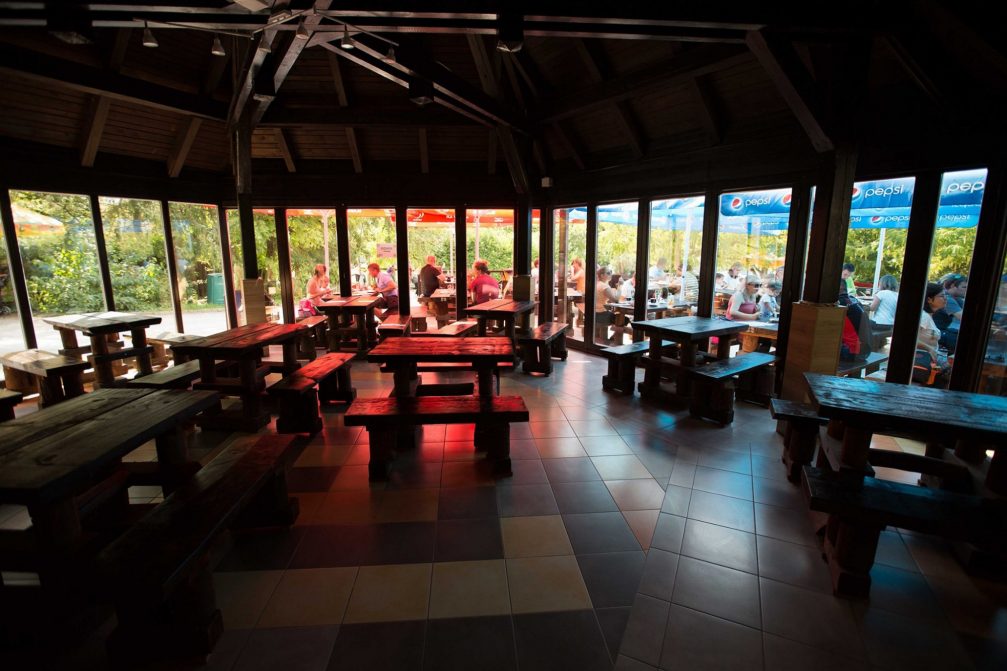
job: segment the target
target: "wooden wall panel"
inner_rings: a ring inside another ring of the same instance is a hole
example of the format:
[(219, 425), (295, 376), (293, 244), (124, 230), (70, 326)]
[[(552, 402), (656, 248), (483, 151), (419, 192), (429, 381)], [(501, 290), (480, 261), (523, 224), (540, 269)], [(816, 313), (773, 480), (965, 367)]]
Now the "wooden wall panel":
[(109, 112), (99, 151), (158, 160), (167, 160), (183, 117), (180, 115), (131, 104), (112, 101)]
[(0, 110), (0, 135), (64, 147), (76, 147), (80, 136), (82, 118), (89, 104), (88, 95), (52, 86), (48, 84), (13, 76), (0, 76), (0, 88), (3, 92)]
[(229, 155), (230, 143), (227, 136), (226, 125), (222, 122), (216, 122), (204, 120), (201, 125), (195, 141), (190, 150), (186, 163), (186, 167), (193, 167), (208, 170), (226, 170), (230, 163)]

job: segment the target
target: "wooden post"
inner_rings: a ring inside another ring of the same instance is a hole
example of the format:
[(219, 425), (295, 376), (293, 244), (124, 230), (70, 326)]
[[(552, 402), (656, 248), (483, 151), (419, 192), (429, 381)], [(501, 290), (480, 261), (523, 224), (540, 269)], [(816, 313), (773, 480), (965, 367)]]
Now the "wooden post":
[(595, 318), (594, 311), (597, 277), (595, 270), (597, 253), (597, 201), (588, 201), (586, 208), (586, 252), (584, 262), (585, 286), (583, 307), (584, 313), (583, 341), (590, 350), (594, 345), (594, 338)]
[(173, 233), (171, 225), (169, 206), (166, 200), (160, 201), (164, 234), (166, 259), (173, 307), (177, 331), (184, 332), (183, 320), (181, 306), (181, 298), (179, 290), (179, 276), (173, 240)]
[(398, 204), (395, 208), (396, 216), (395, 230), (396, 234), (397, 275), (395, 279), (398, 289), (399, 307), (398, 314), (408, 317), (410, 313), (410, 302), (412, 289), (411, 282), (411, 274), (409, 270), (407, 206)]
[(717, 244), (720, 192), (715, 189), (708, 189), (704, 195), (704, 210), (702, 240), (697, 311), (698, 316), (708, 318), (712, 316), (714, 293), (714, 282), (716, 270)]
[(105, 240), (99, 200), (97, 195), (91, 194), (89, 197), (101, 280), (105, 306), (107, 311), (115, 311), (115, 306), (112, 283)]
[(252, 202), (251, 139), (252, 135), (251, 110), (247, 109), (242, 112), (234, 135), (237, 200), (240, 224), (242, 253), (245, 279), (257, 279), (259, 275), (255, 240), (254, 217)]
[(843, 145), (834, 150), (823, 154), (818, 176), (810, 239), (808, 247), (806, 273), (803, 300), (817, 303), (835, 303), (838, 297), (847, 236), (854, 178), (858, 152), (852, 145)]
[(275, 208), (275, 226), (277, 243), (278, 267), (281, 292), (281, 305), (284, 323), (291, 324), (296, 321), (296, 314), (294, 308), (294, 293), (290, 254), (287, 217), (285, 208)]
[(9, 274), (9, 280), (13, 288), (16, 306), (22, 330), (25, 346), (29, 349), (37, 348), (37, 341), (31, 314), (31, 310), (22, 260), (18, 244), (9, 191), (5, 188), (0, 188), (0, 221), (2, 219), (3, 235), (6, 246)]
[(531, 267), (532, 211), (529, 198), (523, 198), (515, 209), (514, 244), (514, 262), (513, 271), (515, 275), (529, 275)]
[(219, 232), (222, 258), (222, 270), (224, 285), (227, 322), (229, 328), (234, 328), (238, 326), (238, 321), (234, 286), (230, 239), (226, 208), (221, 204), (217, 204)]
[(909, 224), (893, 332), (885, 381), (906, 384), (910, 383), (922, 306), (924, 301), (939, 200), (940, 173), (930, 170), (917, 175)]
[(348, 296), (352, 294), (352, 275), (349, 244), (347, 208), (344, 203), (336, 208), (337, 261), (339, 272), (339, 291), (341, 296)]
[[(650, 239), (651, 217), (651, 201), (647, 199), (641, 199), (638, 204), (638, 212), (635, 285), (633, 317), (634, 321), (646, 320)], [(630, 335), (634, 341), (641, 340), (643, 336), (642, 332), (634, 332)]]
[(554, 219), (553, 215), (554, 211), (550, 202), (543, 205), (540, 212), (540, 258), (538, 287), (539, 307), (539, 324), (554, 321), (554, 304), (553, 295), (555, 287)]

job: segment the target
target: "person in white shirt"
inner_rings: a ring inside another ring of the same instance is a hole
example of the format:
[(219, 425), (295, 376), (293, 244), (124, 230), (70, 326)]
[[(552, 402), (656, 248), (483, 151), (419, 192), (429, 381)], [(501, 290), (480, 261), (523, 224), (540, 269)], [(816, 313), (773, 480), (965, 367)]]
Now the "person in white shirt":
[(898, 300), (899, 283), (897, 279), (890, 275), (885, 275), (879, 279), (879, 289), (874, 295), (870, 310), (873, 314), (873, 322), (878, 325), (885, 326), (893, 326)]
[[(916, 351), (917, 355), (913, 375), (914, 381), (928, 383), (930, 371), (919, 371), (926, 374), (918, 374), (918, 369), (928, 356), (931, 369), (936, 372), (932, 386), (946, 387), (948, 382), (951, 368), (946, 351), (941, 349), (939, 345), (941, 333), (933, 319), (932, 314), (944, 307), (947, 303), (943, 285), (939, 283), (930, 282), (927, 286), (924, 305), (921, 314)], [(921, 356), (924, 352), (927, 356)]]
[(619, 288), (619, 298), (621, 302), (632, 301), (635, 295), (635, 287), (636, 283), (635, 278), (635, 272), (629, 271), (622, 281)]
[(744, 284), (747, 279), (741, 274), (744, 268), (741, 263), (735, 262), (728, 270), (724, 280), (724, 289), (732, 292), (736, 292), (744, 288)]
[(660, 257), (648, 270), (648, 280), (652, 284), (659, 281), (663, 281), (667, 275), (666, 267), (667, 261), (664, 257)]

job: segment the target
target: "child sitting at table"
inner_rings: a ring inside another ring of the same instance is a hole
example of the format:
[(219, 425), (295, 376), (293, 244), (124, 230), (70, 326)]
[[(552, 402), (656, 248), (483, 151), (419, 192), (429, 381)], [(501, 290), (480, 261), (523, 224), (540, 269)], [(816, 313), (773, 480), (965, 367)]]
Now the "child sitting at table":
[(770, 280), (763, 283), (761, 295), (758, 302), (759, 308), (759, 318), (764, 321), (769, 321), (779, 315), (779, 306), (776, 298), (782, 288), (781, 284), (774, 280)]

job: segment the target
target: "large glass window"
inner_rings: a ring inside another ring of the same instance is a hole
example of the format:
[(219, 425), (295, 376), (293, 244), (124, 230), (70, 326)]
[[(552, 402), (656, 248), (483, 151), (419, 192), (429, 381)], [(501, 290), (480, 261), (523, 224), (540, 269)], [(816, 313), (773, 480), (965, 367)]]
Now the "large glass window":
[(556, 300), (553, 320), (571, 325), (566, 334), (569, 339), (584, 341), (584, 300), (586, 285), (588, 278), (586, 263), (586, 207), (556, 209), (553, 216), (554, 236), (554, 265)]
[[(513, 272), (514, 211), (510, 209), (467, 209), (466, 214), (466, 241), (470, 278), (468, 287), (475, 278), (474, 272), (471, 268), (476, 261), (485, 261), (488, 267), (490, 276), (498, 283), (500, 297), (509, 296), (511, 291), (510, 282)], [(470, 304), (484, 300), (486, 295), (475, 296), (470, 290)]]
[(201, 204), (172, 202), (168, 204), (179, 286), (178, 290), (183, 312), (183, 324), (186, 334), (207, 335), (227, 329), (218, 213), (216, 206)]
[[(273, 209), (257, 209), (252, 212), (256, 243), (256, 252), (259, 278), (263, 279), (263, 298), (267, 319), (272, 320), (280, 320), (280, 292), (278, 278), (278, 256), (276, 244), (275, 218)], [(244, 270), (239, 210), (232, 209), (227, 211), (228, 228), (231, 248), (235, 295), (239, 325), (247, 324), (246, 303), (243, 291)]]
[(632, 339), (630, 324), (633, 312), (633, 298), (635, 291), (637, 229), (639, 206), (637, 202), (599, 205), (597, 211), (597, 269), (591, 279), (595, 285), (595, 322), (594, 343), (603, 346), (619, 344)]
[(717, 258), (713, 312), (734, 320), (752, 321), (771, 318), (778, 308), (775, 298), (782, 287), (789, 215), (792, 194), (790, 188), (760, 191), (727, 193), (721, 195), (718, 225)]
[(335, 228), (335, 209), (288, 209), (287, 213), (288, 233), (293, 289), (296, 304), (307, 295), (307, 286), (317, 264), (323, 264), (326, 268), (332, 292), (338, 294), (339, 285), (337, 243)]
[[(4, 237), (4, 231), (0, 227), (0, 353), (16, 351), (23, 349), (25, 345), (18, 316), (12, 276), (10, 270), (7, 252), (7, 241)], [(0, 368), (0, 379), (4, 378), (2, 368)]]
[(656, 308), (655, 316), (666, 303), (689, 305), (690, 312), (698, 299), (698, 281), (700, 270), (705, 197), (695, 196), (651, 201), (651, 214), (648, 271), (648, 317), (652, 306)]
[(987, 173), (986, 169), (943, 173), (934, 239), (931, 255), (928, 281), (920, 324), (912, 379), (914, 383), (946, 388), (950, 379), (961, 323), (962, 312), (966, 298), (971, 263)]
[(396, 281), (397, 255), (395, 221), (395, 210), (389, 209), (348, 209), (349, 254), (354, 288), (365, 288), (373, 283), (367, 271), (369, 263), (377, 263), (381, 269), (389, 272)]
[(154, 333), (165, 330), (177, 330), (178, 326), (175, 321), (167, 268), (163, 223), (160, 203), (156, 201), (105, 197), (100, 197), (99, 202), (116, 307), (119, 311), (155, 314), (162, 317), (162, 322), (151, 327)]
[[(428, 328), (444, 325), (455, 319), (456, 309), (454, 294), (456, 259), (455, 214), (453, 209), (415, 209), (407, 210), (409, 261), (411, 284), (411, 305), (426, 305), (428, 314)], [(449, 291), (437, 291), (444, 288)]]
[(62, 347), (60, 335), (42, 319), (49, 316), (101, 311), (104, 307), (93, 222), (89, 199), (85, 196), (21, 191), (11, 191), (13, 217), (26, 278), (38, 348), (55, 353)]

